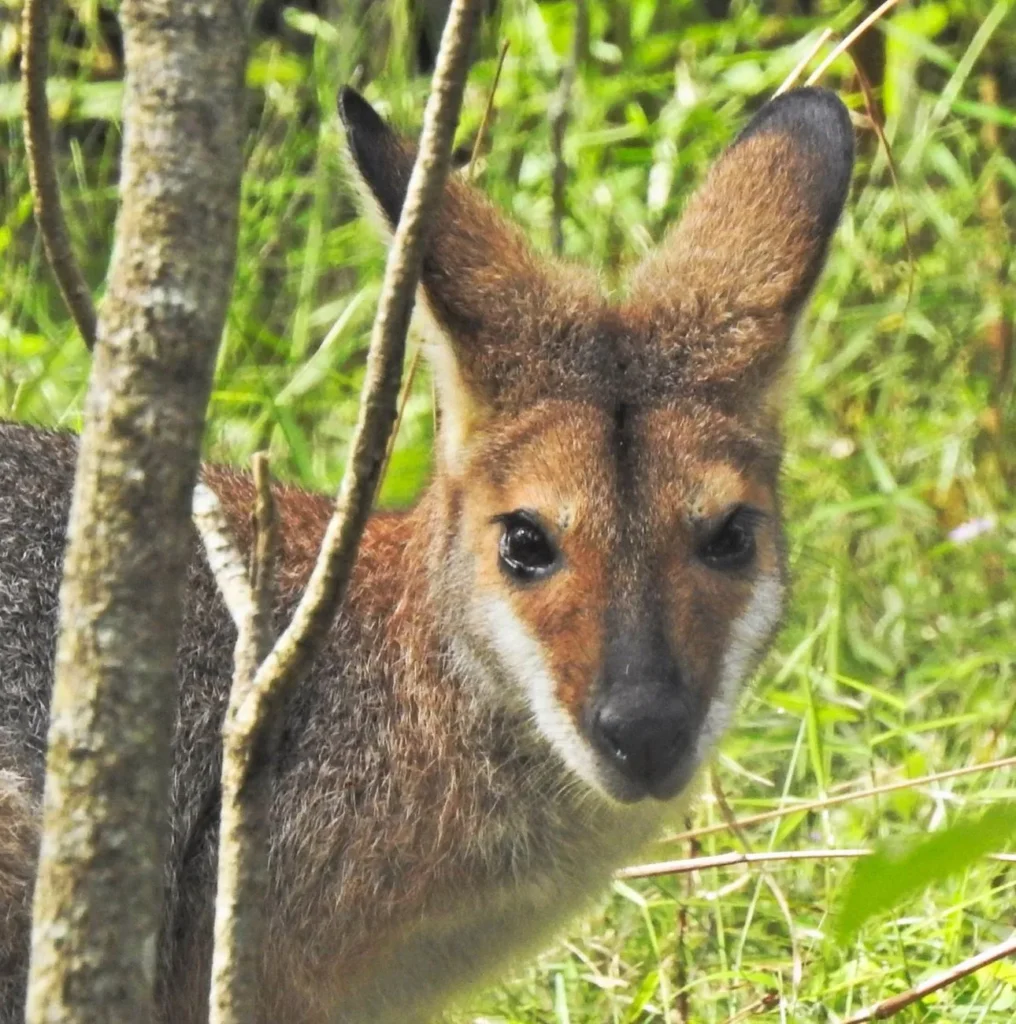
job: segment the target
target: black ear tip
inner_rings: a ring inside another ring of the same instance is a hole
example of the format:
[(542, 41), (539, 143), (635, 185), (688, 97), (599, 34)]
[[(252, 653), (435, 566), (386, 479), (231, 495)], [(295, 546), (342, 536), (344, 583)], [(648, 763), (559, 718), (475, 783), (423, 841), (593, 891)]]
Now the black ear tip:
[(854, 145), (853, 129), (847, 108), (834, 92), (820, 87), (805, 87), (788, 91), (765, 105), (738, 137), (738, 142), (764, 132), (783, 131), (791, 135), (797, 140), (841, 164), (852, 165)]
[(807, 87), (789, 91), (766, 104), (738, 136), (735, 146), (750, 138), (771, 133), (787, 136), (799, 153), (807, 155), (813, 173), (809, 190), (823, 223), (831, 227), (838, 219), (849, 190), (854, 158), (854, 134), (848, 110), (835, 93), (823, 88)]
[(347, 146), (358, 176), (374, 196), (392, 227), (398, 222), (413, 161), (412, 152), (365, 98), (348, 86), (340, 90), (337, 101), (338, 111), (345, 130)]
[(348, 134), (353, 135), (357, 133), (372, 133), (386, 130), (385, 123), (368, 101), (354, 89), (348, 86), (343, 86), (340, 90), (338, 95), (337, 104), (339, 115)]

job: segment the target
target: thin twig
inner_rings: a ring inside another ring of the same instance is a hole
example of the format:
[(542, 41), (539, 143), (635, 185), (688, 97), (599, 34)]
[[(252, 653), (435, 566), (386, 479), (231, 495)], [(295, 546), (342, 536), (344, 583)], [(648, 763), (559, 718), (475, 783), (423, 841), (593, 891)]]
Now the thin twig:
[(622, 869), (614, 876), (622, 880), (683, 874), (711, 868), (793, 861), (845, 859), (854, 859), (871, 855), (874, 851), (867, 848), (852, 849), (817, 849), (790, 851), (775, 851), (751, 853), (735, 852), (638, 865)]
[(61, 201), (55, 161), (47, 95), (50, 0), (25, 0), (23, 15), (22, 75), (24, 80), (23, 119), (30, 185), (36, 218), (46, 256), (66, 305), (88, 349), (94, 348), (97, 328), (97, 316), (89, 287), (73, 254)]
[[(791, 814), (812, 812), (856, 800), (864, 799), (900, 790), (913, 788), (970, 774), (1016, 766), (1016, 756), (1013, 756), (936, 773), (912, 779), (902, 780), (854, 792), (836, 795), (803, 803), (790, 805), (738, 819), (737, 823), (740, 829), (779, 819)], [(678, 842), (692, 838), (698, 838), (728, 830), (731, 826), (726, 822), (720, 822), (703, 826), (667, 837), (666, 842)]]
[(267, 813), (272, 746), (282, 707), (326, 636), (347, 585), (359, 543), (376, 492), (388, 440), (396, 417), (406, 336), (429, 232), (448, 169), (475, 29), (483, 0), (453, 0), (441, 41), (418, 152), (388, 258), (379, 306), (372, 333), (360, 412), (342, 482), (315, 567), (290, 624), (258, 670), (246, 698), (225, 727), (222, 783), (223, 801), (212, 974), (211, 1024), (239, 1024), (256, 1018), (258, 950), (252, 958), (245, 936), (262, 931), (264, 887), (258, 884), (267, 874), (267, 835), (253, 826)]
[(552, 247), (555, 254), (560, 255), (563, 250), (563, 222), (565, 210), (565, 186), (567, 178), (567, 167), (563, 155), (564, 139), (570, 115), (571, 99), (578, 68), (585, 47), (586, 0), (575, 0), (575, 22), (572, 51), (563, 69), (559, 85), (553, 100), (550, 117), (551, 148), (553, 160), (552, 183)]
[[(875, 851), (869, 848), (843, 849), (815, 849), (759, 852), (731, 852), (723, 854), (702, 856), (632, 866), (619, 870), (614, 877), (622, 880), (686, 874), (706, 869), (766, 863), (775, 863), (814, 860), (856, 859), (872, 855)], [(994, 853), (985, 858), (1000, 863), (1016, 863), (1016, 854)]]
[(853, 43), (890, 10), (900, 2), (900, 0), (886, 0), (879, 7), (864, 19), (849, 33), (839, 42), (809, 77), (806, 82), (807, 87), (817, 83), (825, 72), (840, 55), (851, 47)]
[(488, 129), (488, 125), (506, 56), (511, 42), (506, 39), (501, 46), (493, 80), (489, 92), (483, 115), (471, 154), (466, 174), (467, 180), (472, 181), (474, 177), (477, 160)]
[[(195, 492), (193, 517), (203, 540), (210, 567), (238, 630), (234, 651), (234, 668), (224, 728), (227, 733), (249, 694), (257, 671), (275, 639), (271, 627), (277, 528), (268, 456), (260, 451), (251, 458), (256, 500), (252, 511), (253, 531), (249, 569), (245, 566), (215, 494), (202, 483)], [(245, 979), (248, 986), (241, 994), (232, 989), (227, 995), (232, 998), (223, 1020), (232, 1012), (236, 1021), (254, 1019), (248, 1016), (257, 1002), (256, 978), (263, 953), (263, 915), (238, 908), (236, 900), (256, 889), (264, 893), (268, 884), (267, 857), (254, 855), (246, 859), (237, 856), (220, 864), (220, 894), (216, 904), (216, 946), (218, 950), (220, 924), (231, 929), (231, 979)], [(220, 842), (223, 852), (247, 845), (260, 851), (266, 841), (271, 775), (264, 771), (248, 779), (240, 798), (224, 799), (220, 827)], [(278, 738), (273, 730), (256, 756), (268, 756)], [(218, 987), (213, 987), (214, 998), (223, 997)], [(219, 901), (231, 901), (221, 913)]]
[(896, 163), (881, 120), (878, 106), (866, 74), (861, 64), (852, 50), (847, 50), (848, 54), (854, 64), (869, 120), (885, 153), (888, 167), (898, 203), (898, 207), (905, 238), (905, 244), (908, 260), (908, 272), (907, 292), (904, 309), (909, 309), (914, 287), (916, 272), (916, 261), (908, 219)]
[(721, 817), (743, 847), (744, 852), (749, 853), (753, 852), (751, 843), (744, 831), (742, 825), (737, 819), (727, 799), (714, 764), (710, 769), (710, 787)]
[(980, 969), (1008, 956), (1016, 955), (1016, 931), (1007, 940), (989, 948), (932, 977), (927, 981), (906, 992), (882, 1001), (843, 1022), (843, 1024), (864, 1024), (869, 1021), (886, 1019), (896, 1014), (919, 1000), (966, 977)]
[(423, 345), (418, 343), (414, 351), (404, 378), (399, 395), (395, 421), (387, 442), (382, 468), (378, 478), (378, 486), (380, 491), (380, 486), (384, 479), (395, 448), (402, 422), (422, 355)]
[[(422, 346), (418, 345), (414, 351), (401, 388), (396, 419), (388, 440), (383, 464), (379, 477), (379, 486), (383, 482), (396, 445), (402, 422), (418, 369), (422, 352)], [(481, 123), (474, 143), (466, 173), (466, 180), (472, 181), (478, 156), (487, 132), (488, 125), (510, 40), (505, 40), (501, 46), (494, 76), (488, 95)]]
[(808, 65), (833, 34), (831, 28), (825, 27), (819, 35), (814, 43), (786, 77), (774, 94), (772, 98), (776, 98), (795, 85), (803, 72)]

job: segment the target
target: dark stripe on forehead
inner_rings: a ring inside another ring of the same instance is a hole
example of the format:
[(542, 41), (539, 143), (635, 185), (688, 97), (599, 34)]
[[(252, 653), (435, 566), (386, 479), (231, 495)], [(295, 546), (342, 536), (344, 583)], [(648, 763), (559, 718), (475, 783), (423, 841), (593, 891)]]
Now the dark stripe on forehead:
[(621, 509), (628, 507), (634, 497), (636, 462), (638, 456), (633, 419), (633, 408), (622, 399), (618, 401), (613, 411), (613, 426), (611, 450), (614, 456), (618, 493)]

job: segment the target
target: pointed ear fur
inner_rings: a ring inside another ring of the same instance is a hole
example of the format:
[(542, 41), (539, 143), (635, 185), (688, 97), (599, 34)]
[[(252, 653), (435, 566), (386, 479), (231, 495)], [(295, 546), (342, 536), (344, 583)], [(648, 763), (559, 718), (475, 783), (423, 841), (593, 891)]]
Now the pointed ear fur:
[(783, 364), (792, 327), (821, 270), (830, 241), (848, 193), (853, 161), (853, 135), (848, 113), (836, 95), (822, 89), (808, 88), (791, 91), (767, 104), (746, 127), (713, 168), (700, 190), (692, 197), (680, 222), (633, 275), (631, 301), (648, 310), (661, 335), (676, 332), (701, 334), (718, 342), (721, 325), (753, 322), (758, 329), (741, 330), (737, 348), (712, 343), (709, 355), (718, 365), (701, 367), (703, 375), (729, 378), (756, 369), (764, 376)]
[[(526, 387), (542, 361), (554, 359), (554, 336), (561, 333), (562, 311), (574, 306), (579, 295), (596, 292), (585, 279), (534, 254), (523, 236), (477, 191), (456, 175), (449, 175), (423, 263), (418, 321), (423, 328), (438, 389), (446, 455), (461, 446), (489, 411), (524, 404)], [(360, 190), (390, 232), (394, 230), (403, 205), (416, 152), (414, 145), (397, 135), (362, 97), (348, 87), (339, 94), (339, 110), (345, 129), (352, 173)]]

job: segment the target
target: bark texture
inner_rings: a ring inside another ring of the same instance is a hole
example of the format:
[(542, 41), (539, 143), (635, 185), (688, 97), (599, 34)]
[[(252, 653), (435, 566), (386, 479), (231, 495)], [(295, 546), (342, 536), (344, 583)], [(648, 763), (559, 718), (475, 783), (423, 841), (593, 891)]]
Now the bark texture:
[(135, 1024), (151, 1019), (162, 893), (170, 744), (177, 698), (173, 667), (181, 614), (182, 585), (191, 551), (190, 511), (210, 381), (233, 277), (243, 134), (242, 109), (246, 11), (243, 0), (125, 0), (121, 9), (126, 48), (125, 127), (120, 210), (109, 289), (101, 313), (73, 498), (61, 604), (44, 805), (44, 830), (35, 902), (27, 1017), (30, 1024)]
[(349, 460), (315, 568), (292, 620), (248, 687), (235, 677), (225, 726), (219, 856), (211, 1003), (211, 1024), (239, 1024), (256, 1019), (264, 924), (261, 899), (268, 882), (267, 820), (271, 795), (271, 765), (283, 708), (289, 693), (322, 644), (344, 593), (384, 464), (388, 438), (396, 418), (405, 343), (429, 232), (445, 182), (469, 64), (472, 41), (484, 0), (453, 0), (441, 41), (418, 154), (390, 252), (368, 354), (367, 375)]

